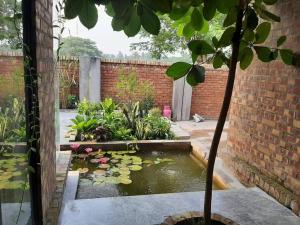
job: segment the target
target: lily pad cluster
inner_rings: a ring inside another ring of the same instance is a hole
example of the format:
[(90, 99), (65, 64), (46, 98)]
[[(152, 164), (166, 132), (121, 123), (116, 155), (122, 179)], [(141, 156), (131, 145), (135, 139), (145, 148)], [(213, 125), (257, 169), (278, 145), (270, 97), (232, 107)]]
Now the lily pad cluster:
[(137, 152), (135, 150), (119, 151), (102, 151), (101, 150), (94, 152), (90, 152), (86, 154), (75, 154), (73, 162), (75, 163), (76, 160), (83, 161), (87, 167), (74, 168), (83, 176), (87, 179), (81, 179), (81, 183), (89, 185), (120, 184), (128, 185), (132, 183), (131, 174), (132, 172), (136, 172), (142, 170), (144, 165), (148, 167), (154, 165), (162, 163), (174, 163), (172, 159), (163, 158), (163, 159), (158, 158), (154, 161), (150, 160), (143, 160), (141, 157), (134, 155)]
[(18, 153), (5, 153), (1, 156), (0, 163), (0, 190), (7, 189), (18, 189), (29, 188), (27, 187), (26, 178), (26, 174), (23, 172), (26, 171), (27, 163), (27, 156), (26, 154)]

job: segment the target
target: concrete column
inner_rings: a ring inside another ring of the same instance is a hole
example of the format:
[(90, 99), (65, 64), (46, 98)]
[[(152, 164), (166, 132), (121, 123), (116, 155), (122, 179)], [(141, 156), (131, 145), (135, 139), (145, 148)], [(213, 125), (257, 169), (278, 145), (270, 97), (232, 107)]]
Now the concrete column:
[(92, 102), (97, 103), (95, 102), (100, 102), (101, 96), (100, 97), (101, 79), (101, 74), (100, 69), (101, 63), (99, 58), (89, 57), (80, 57), (79, 62), (80, 62), (79, 77), (79, 91), (80, 101), (84, 100), (82, 99), (86, 99)]
[(183, 77), (173, 82), (173, 95), (172, 104), (173, 117), (175, 121), (189, 120), (190, 118), (191, 103), (192, 93), (192, 88), (186, 81), (185, 77)]

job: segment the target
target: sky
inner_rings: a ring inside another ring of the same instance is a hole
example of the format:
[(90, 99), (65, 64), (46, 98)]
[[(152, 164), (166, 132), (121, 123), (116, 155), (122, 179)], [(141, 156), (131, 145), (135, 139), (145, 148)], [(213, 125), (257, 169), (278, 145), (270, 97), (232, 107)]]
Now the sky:
[[(118, 54), (120, 51), (124, 54), (131, 55), (130, 48), (130, 43), (136, 42), (140, 41), (138, 37), (129, 38), (125, 35), (123, 31), (121, 32), (116, 32), (112, 30), (111, 23), (111, 18), (105, 12), (103, 7), (98, 7), (98, 21), (95, 27), (89, 30), (82, 25), (79, 20), (78, 17), (72, 20), (67, 20), (65, 24), (65, 30), (62, 37), (73, 36), (85, 38), (88, 38), (96, 42), (98, 48), (105, 54)], [(53, 12), (56, 13), (55, 9)], [(54, 17), (55, 19), (55, 14)]]

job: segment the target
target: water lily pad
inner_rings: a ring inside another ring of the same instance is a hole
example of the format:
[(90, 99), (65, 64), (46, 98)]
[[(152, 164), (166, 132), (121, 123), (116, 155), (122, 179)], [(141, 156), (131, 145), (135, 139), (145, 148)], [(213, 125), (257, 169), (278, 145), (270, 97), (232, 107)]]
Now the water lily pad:
[(77, 171), (79, 171), (80, 174), (83, 174), (88, 172), (90, 170), (87, 168), (78, 168)]
[(98, 159), (103, 157), (105, 155), (102, 153), (97, 153), (94, 157)]
[(94, 164), (95, 164), (99, 163), (99, 159), (91, 159), (90, 162)]
[(146, 164), (153, 164), (153, 161), (151, 160), (144, 160), (143, 163)]
[(137, 171), (142, 170), (142, 167), (138, 165), (133, 165), (129, 166), (129, 169), (132, 171)]
[(89, 156), (86, 154), (78, 154), (77, 157), (81, 159), (85, 159)]
[(115, 177), (107, 177), (104, 182), (108, 184), (116, 184), (120, 183), (118, 179)]
[(133, 154), (137, 152), (135, 150), (131, 150), (127, 152), (130, 154)]
[(117, 163), (120, 161), (118, 159), (113, 159), (109, 162), (116, 164), (114, 163)]
[(120, 169), (116, 167), (112, 168), (111, 167), (110, 171), (115, 173), (120, 171)]
[(96, 174), (97, 176), (100, 175), (105, 175), (106, 173), (106, 171), (104, 170), (96, 170), (93, 172), (95, 176)]
[(101, 164), (100, 163), (99, 168), (103, 169), (107, 169), (111, 166), (108, 164)]
[(118, 172), (122, 175), (129, 175), (130, 173), (130, 171), (128, 170), (121, 170)]
[(125, 178), (122, 177), (119, 179), (120, 183), (124, 184), (128, 185), (126, 184), (131, 184), (132, 182), (132, 180), (128, 178), (124, 177)]

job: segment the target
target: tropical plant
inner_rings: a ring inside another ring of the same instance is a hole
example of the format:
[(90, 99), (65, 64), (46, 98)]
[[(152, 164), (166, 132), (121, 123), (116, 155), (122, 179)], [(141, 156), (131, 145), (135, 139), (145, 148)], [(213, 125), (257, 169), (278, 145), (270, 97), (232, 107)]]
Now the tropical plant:
[(94, 134), (93, 134), (98, 125), (98, 120), (95, 118), (91, 118), (86, 116), (78, 115), (73, 119), (71, 121), (73, 122), (72, 131), (73, 129), (76, 133), (76, 135), (75, 140), (80, 141), (93, 140), (94, 138)]
[(123, 105), (122, 110), (127, 122), (128, 127), (132, 130), (132, 133), (136, 133), (137, 121), (141, 119), (142, 117), (141, 110), (140, 112), (139, 102), (137, 102), (131, 105)]
[(89, 116), (93, 116), (98, 115), (102, 112), (100, 111), (102, 107), (100, 103), (93, 103), (85, 99), (83, 101), (79, 102), (77, 109), (79, 114), (82, 115)]
[(114, 112), (116, 110), (117, 110), (118, 105), (114, 103), (112, 98), (106, 98), (105, 100), (100, 103), (101, 109), (104, 114), (110, 114)]
[(25, 112), (24, 105), (22, 100), (14, 97), (13, 96), (9, 96), (2, 104), (4, 105), (0, 108), (0, 142), (22, 142), (26, 140), (25, 121)]
[[(190, 34), (202, 29), (214, 18), (217, 12), (221, 13), (225, 15), (225, 19), (222, 26), (226, 28), (220, 38), (213, 37), (210, 43), (204, 40), (195, 39), (188, 43), (188, 47), (192, 54), (192, 64), (181, 62), (175, 63), (168, 69), (167, 74), (175, 80), (185, 76), (188, 83), (192, 86), (194, 86), (205, 81), (205, 68), (196, 63), (199, 56), (206, 55), (211, 55), (213, 59), (213, 67), (218, 68), (224, 64), (229, 67), (228, 79), (223, 104), (211, 146), (208, 162), (204, 209), (204, 217), (206, 225), (211, 225), (211, 209), (212, 193), (213, 171), (219, 143), (231, 100), (237, 65), (240, 61), (240, 68), (245, 69), (251, 64), (255, 53), (261, 62), (270, 62), (277, 59), (279, 55), (284, 63), (288, 65), (295, 65), (298, 60), (292, 50), (281, 48), (287, 37), (283, 36), (278, 39), (276, 45), (271, 47), (263, 45), (267, 39), (270, 33), (272, 24), (267, 21), (280, 22), (280, 17), (269, 11), (267, 6), (276, 4), (278, 0), (163, 0), (159, 1), (139, 0), (132, 0), (116, 1), (112, 0), (98, 1), (90, 1), (76, 0), (76, 4), (71, 0), (66, 0), (65, 14), (66, 18), (72, 19), (78, 16), (82, 24), (88, 28), (92, 28), (97, 23), (98, 15), (96, 5), (104, 4), (106, 7), (106, 13), (112, 17), (112, 25), (113, 29), (119, 31), (123, 30), (127, 36), (134, 36), (140, 31), (141, 26), (148, 32), (154, 35), (158, 34), (161, 28), (160, 21), (157, 14), (166, 14), (173, 20), (177, 21), (185, 17), (183, 28), (187, 30), (186, 34)], [(231, 45), (231, 50), (229, 55), (224, 55), (224, 49), (228, 48)]]
[(151, 115), (150, 112), (144, 119), (145, 123), (149, 126), (149, 132), (147, 138), (148, 139), (172, 139), (174, 138), (174, 134), (171, 130), (171, 125), (169, 120), (156, 113), (155, 111), (152, 111)]
[(68, 95), (67, 100), (67, 108), (70, 109), (75, 109), (77, 107), (78, 103), (78, 97), (75, 95)]
[(120, 102), (129, 106), (133, 104), (134, 102), (139, 101), (141, 104), (141, 109), (146, 111), (153, 107), (154, 101), (154, 90), (153, 85), (150, 81), (138, 79), (136, 72), (132, 71), (128, 73), (125, 73), (124, 70), (120, 70), (118, 81), (116, 85), (117, 92), (117, 96)]

